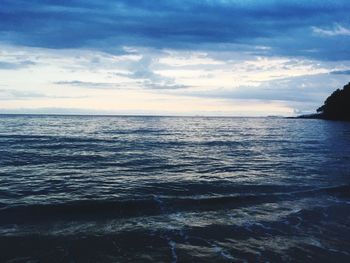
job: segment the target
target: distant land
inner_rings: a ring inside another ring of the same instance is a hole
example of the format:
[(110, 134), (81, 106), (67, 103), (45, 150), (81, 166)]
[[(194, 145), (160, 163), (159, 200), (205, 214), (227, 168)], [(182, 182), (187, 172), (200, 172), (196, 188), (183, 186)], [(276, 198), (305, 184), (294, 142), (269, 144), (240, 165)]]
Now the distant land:
[(338, 89), (331, 94), (325, 101), (323, 106), (322, 106), (317, 109), (317, 113), (313, 114), (299, 116), (298, 118), (322, 119), (333, 120), (337, 120), (350, 121), (350, 83), (349, 83), (342, 88), (344, 89)]

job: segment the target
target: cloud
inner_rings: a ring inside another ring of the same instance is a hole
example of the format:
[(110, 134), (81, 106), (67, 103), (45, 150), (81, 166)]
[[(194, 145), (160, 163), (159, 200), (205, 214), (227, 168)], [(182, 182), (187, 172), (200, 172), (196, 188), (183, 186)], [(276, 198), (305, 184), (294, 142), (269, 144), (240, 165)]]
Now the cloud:
[(324, 36), (328, 36), (332, 37), (337, 36), (350, 36), (350, 29), (344, 27), (338, 24), (336, 24), (330, 29), (324, 29), (316, 27), (312, 27), (314, 33), (319, 34)]
[(27, 91), (8, 89), (0, 89), (0, 100), (6, 100), (15, 99), (13, 100), (20, 99), (24, 99), (41, 98), (48, 97), (44, 94), (39, 92), (31, 91)]
[(14, 100), (22, 100), (43, 99), (53, 99), (82, 98), (86, 98), (86, 96), (72, 96), (66, 95), (64, 96), (60, 95), (60, 96), (56, 95), (48, 94), (31, 90), (27, 90), (11, 89), (8, 88), (4, 89), (0, 89), (0, 100), (7, 100), (5, 101)]
[(331, 78), (329, 74), (318, 74), (316, 75), (307, 75), (273, 80), (262, 82), (256, 86), (243, 86), (232, 88), (220, 88), (208, 90), (183, 92), (182, 95), (187, 96), (214, 98), (218, 98), (230, 100), (275, 101), (283, 101), (290, 105), (297, 105), (302, 108), (306, 105), (309, 106), (308, 110), (316, 109), (325, 99), (331, 92), (340, 87), (346, 83), (346, 77), (340, 79), (337, 75)]
[[(334, 60), (342, 58), (350, 58), (350, 45), (344, 45), (340, 50), (336, 47), (340, 44), (335, 40), (330, 40), (326, 43), (321, 43), (316, 35), (310, 34), (310, 27), (322, 34), (330, 34), (335, 37), (348, 36), (350, 2), (346, 0), (332, 1), (321, 1), (313, 0), (305, 2), (296, 0), (282, 1), (269, 0), (265, 1), (219, 0), (209, 0), (203, 1), (191, 0), (179, 1), (165, 0), (161, 1), (149, 0), (128, 0), (112, 1), (106, 0), (94, 1), (90, 0), (56, 1), (39, 0), (33, 1), (21, 1), (3, 0), (0, 9), (0, 40), (7, 43), (29, 46), (60, 49), (73, 48), (80, 48), (97, 49), (109, 52), (120, 52), (123, 46), (141, 46), (162, 49), (166, 48), (191, 50), (206, 49), (237, 49), (242, 48), (255, 53), (273, 55), (280, 54), (297, 55)], [(329, 25), (336, 23), (343, 26), (332, 29), (324, 29)], [(267, 47), (264, 49), (256, 49), (257, 46)]]
[[(221, 49), (221, 43), (216, 48), (205, 50), (195, 49), (167, 48), (131, 46), (121, 47), (122, 52), (117, 53), (82, 48), (70, 49), (54, 49), (17, 46), (9, 44), (0, 46), (0, 55), (6, 69), (0, 72), (0, 86), (10, 90), (0, 92), (2, 108), (55, 107), (70, 108), (75, 107), (108, 110), (119, 110), (131, 113), (134, 109), (149, 110), (162, 114), (164, 109), (185, 108), (189, 112), (215, 112), (219, 110), (229, 112), (232, 106), (239, 113), (240, 102), (247, 102), (251, 111), (261, 115), (259, 105), (271, 103), (302, 111), (312, 111), (322, 104), (323, 100), (335, 89), (341, 87), (348, 82), (348, 71), (350, 64), (341, 54), (346, 51), (348, 45), (341, 44), (347, 37), (335, 36), (339, 44), (336, 54), (343, 61), (325, 61), (291, 56), (286, 49), (286, 57), (271, 53), (263, 56), (259, 52), (275, 52), (277, 46), (255, 45), (252, 52), (247, 46), (242, 44), (238, 49)], [(314, 35), (324, 47), (320, 56), (325, 56), (332, 49), (326, 49), (334, 37), (322, 37)], [(30, 70), (16, 70), (25, 65), (30, 66)], [(279, 42), (285, 42), (286, 38), (281, 38)], [(207, 101), (215, 102), (210, 106)], [(185, 100), (188, 106), (183, 107)], [(310, 26), (307, 31), (310, 35)], [(329, 58), (334, 58), (334, 53)], [(106, 40), (106, 44), (112, 43)]]
[(99, 111), (91, 109), (69, 108), (42, 107), (40, 108), (24, 108), (6, 109), (0, 108), (0, 114), (39, 114), (68, 115), (84, 115), (113, 114), (113, 112), (105, 111)]
[(141, 59), (137, 61), (132, 64), (130, 69), (130, 73), (116, 73), (116, 75), (126, 77), (130, 79), (138, 81), (141, 86), (145, 88), (152, 89), (161, 89), (165, 90), (167, 89), (171, 90), (188, 88), (189, 86), (181, 84), (176, 83), (175, 78), (164, 76), (160, 74), (155, 73), (152, 68), (153, 64), (157, 64), (159, 59), (152, 54), (149, 55), (144, 55)]
[(37, 64), (34, 62), (29, 60), (26, 60), (22, 61), (16, 62), (0, 61), (0, 70), (10, 70), (19, 69), (31, 66)]

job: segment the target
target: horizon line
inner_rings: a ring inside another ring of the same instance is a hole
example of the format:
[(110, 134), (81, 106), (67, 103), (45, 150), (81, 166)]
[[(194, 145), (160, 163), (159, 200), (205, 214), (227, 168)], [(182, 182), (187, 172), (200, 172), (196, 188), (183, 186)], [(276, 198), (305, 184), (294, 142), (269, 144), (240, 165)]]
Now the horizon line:
[(202, 118), (286, 118), (295, 117), (295, 116), (273, 115), (255, 116), (251, 115), (251, 116), (228, 115), (175, 115), (141, 114), (100, 114), (68, 113), (1, 113), (0, 111), (0, 116), (70, 116), (75, 117), (73, 116), (80, 117), (173, 117)]

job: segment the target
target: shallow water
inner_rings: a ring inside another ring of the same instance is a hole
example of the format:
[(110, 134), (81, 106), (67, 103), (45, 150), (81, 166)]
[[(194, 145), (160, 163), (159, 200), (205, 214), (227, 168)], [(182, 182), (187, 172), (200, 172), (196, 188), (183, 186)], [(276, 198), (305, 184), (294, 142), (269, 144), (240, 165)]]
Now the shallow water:
[(234, 262), (350, 262), (350, 123), (315, 120), (272, 118), (139, 117), (75, 116), (18, 116), (2, 115), (0, 122), (0, 262)]

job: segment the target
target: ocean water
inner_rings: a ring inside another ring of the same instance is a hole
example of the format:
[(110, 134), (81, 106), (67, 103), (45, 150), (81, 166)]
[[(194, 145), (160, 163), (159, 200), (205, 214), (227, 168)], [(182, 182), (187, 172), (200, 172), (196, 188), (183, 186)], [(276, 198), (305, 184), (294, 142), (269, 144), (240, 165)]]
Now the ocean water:
[(1, 115), (0, 120), (0, 262), (350, 262), (350, 123), (314, 120), (271, 118), (142, 117), (42, 116)]

